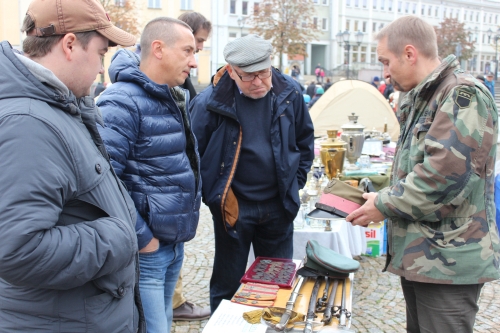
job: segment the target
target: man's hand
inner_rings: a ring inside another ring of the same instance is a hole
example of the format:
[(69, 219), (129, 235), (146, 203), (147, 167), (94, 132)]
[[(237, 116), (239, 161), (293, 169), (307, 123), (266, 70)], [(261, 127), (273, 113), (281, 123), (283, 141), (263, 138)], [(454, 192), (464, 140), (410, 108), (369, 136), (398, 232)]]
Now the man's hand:
[(140, 250), (139, 253), (145, 253), (154, 252), (158, 250), (159, 248), (159, 241), (157, 238), (153, 237), (149, 244)]
[(375, 206), (375, 202), (377, 199), (378, 194), (374, 192), (370, 193), (364, 193), (363, 198), (367, 200), (365, 204), (361, 207), (350, 214), (346, 217), (346, 221), (351, 222), (353, 225), (366, 226), (371, 222), (377, 222), (382, 221), (386, 218), (381, 213)]

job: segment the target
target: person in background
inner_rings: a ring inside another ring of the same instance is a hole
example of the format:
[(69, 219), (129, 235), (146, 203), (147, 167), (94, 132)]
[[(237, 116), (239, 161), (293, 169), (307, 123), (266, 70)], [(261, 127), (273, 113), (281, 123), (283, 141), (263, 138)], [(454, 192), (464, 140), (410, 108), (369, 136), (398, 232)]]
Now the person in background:
[(346, 220), (355, 225), (365, 226), (372, 221), (388, 220), (388, 252), (385, 270), (399, 275), (406, 304), (407, 332), (439, 332), (472, 333), (478, 307), (477, 302), (484, 283), (499, 279), (500, 242), (495, 220), (494, 188), (496, 145), (498, 134), (498, 114), (495, 102), (487, 89), (470, 75), (461, 70), (458, 59), (452, 54), (440, 61), (436, 35), (433, 27), (418, 17), (404, 16), (392, 22), (378, 33), (377, 59), (383, 64), (384, 77), (389, 77), (396, 90), (407, 92), (398, 115), (402, 131), (393, 165), (393, 174), (390, 186), (377, 192), (362, 194), (367, 201), (364, 205), (347, 216)]
[(386, 84), (384, 80), (381, 80), (379, 85), (378, 88), (379, 91), (383, 96), (386, 88)]
[(320, 81), (317, 82), (319, 83), (324, 83), (325, 72), (323, 68), (321, 68), (320, 71)]
[(323, 86), (323, 88), (325, 92), (330, 88), (332, 84), (330, 79), (328, 78), (327, 77), (326, 82)]
[(316, 90), (316, 83), (315, 81), (311, 81), (311, 83), (307, 86), (306, 90), (306, 94), (312, 99), (314, 97)]
[(380, 84), (380, 80), (378, 76), (375, 76), (372, 81), (371, 84), (373, 86), (378, 90)]
[(213, 216), (215, 239), (215, 257), (210, 286), (210, 302), (212, 313), (216, 310), (222, 300), (231, 298), (240, 286), (240, 278), (244, 275), (251, 244), (256, 256), (280, 258), (291, 258), (293, 253), (293, 221), (300, 206), (298, 192), (304, 185), (314, 157), (313, 146), (314, 134), (312, 122), (297, 83), (288, 76), (282, 74), (271, 66), (272, 44), (254, 33), (229, 42), (224, 49), (224, 57), (228, 64), (217, 72), (211, 85), (197, 96), (190, 105), (194, 132), (198, 141), (202, 167), (203, 197)]
[(495, 90), (494, 86), (495, 84), (494, 80), (494, 76), (492, 72), (489, 72), (486, 76), (485, 82), (484, 83), (492, 95), (494, 98), (495, 96)]
[(308, 104), (308, 108), (311, 109), (314, 104), (322, 97), (324, 93), (324, 89), (321, 87), (317, 87), (316, 90), (316, 92), (313, 98)]
[[(190, 26), (193, 31), (194, 36), (196, 45), (196, 53), (197, 53), (203, 50), (204, 44), (208, 39), (212, 29), (212, 25), (210, 21), (206, 19), (203, 15), (197, 12), (185, 12), (177, 18)], [(190, 94), (190, 98), (193, 99), (197, 93), (191, 81), (190, 75), (185, 81), (181, 86), (183, 88), (188, 90)], [(178, 315), (176, 318), (176, 312), (174, 308), (174, 320), (180, 320), (184, 315), (184, 311), (181, 313), (178, 311), (181, 310), (180, 306), (186, 304), (193, 304), (184, 302), (177, 308)], [(178, 303), (175, 298), (173, 303)], [(182, 295), (181, 300), (185, 300)], [(195, 317), (191, 320), (196, 320)], [(192, 311), (197, 312), (196, 309)], [(201, 318), (199, 315), (198, 319)]]
[(297, 67), (298, 66), (294, 65), (292, 67), (291, 73), (291, 77), (296, 80), (298, 80), (298, 75), (299, 75), (297, 71)]
[(315, 71), (314, 72), (316, 76), (316, 82), (320, 82), (320, 76), (321, 68), (322, 68), (320, 63), (319, 62), (315, 68)]
[(484, 75), (480, 74), (479, 73), (476, 77), (477, 80), (484, 84), (485, 83), (485, 79)]
[(385, 79), (386, 85), (386, 86), (384, 90), (383, 94), (385, 98), (385, 99), (390, 100), (390, 97), (393, 92), (394, 94), (394, 88), (392, 84), (391, 83), (391, 78), (389, 77)]
[(102, 59), (112, 45), (133, 46), (136, 38), (114, 26), (98, 0), (77, 1), (65, 0), (35, 0), (30, 2), (21, 29), (27, 35), (23, 41), (23, 55), (15, 52), (8, 41), (0, 42), (0, 186), (2, 193), (0, 210), (0, 332), (103, 332), (112, 333), (135, 332), (146, 333), (138, 286), (138, 246), (134, 230), (136, 218), (132, 200), (112, 169), (108, 155), (95, 123), (102, 121), (89, 90), (97, 75), (104, 73)]
[(159, 17), (146, 24), (141, 36), (141, 51), (140, 60), (137, 54), (126, 49), (119, 50), (113, 58), (109, 70), (109, 76), (116, 82), (101, 94), (98, 103), (106, 126), (99, 129), (110, 155), (117, 175), (123, 180), (130, 192), (137, 212), (136, 232), (139, 246), (140, 274), (140, 291), (147, 325), (148, 333), (169, 333), (172, 325), (172, 299), (184, 256), (184, 243), (195, 236), (198, 223), (201, 200), (200, 166), (196, 140), (191, 128), (191, 119), (188, 111), (189, 93), (178, 86), (184, 83), (192, 68), (197, 67), (195, 57), (196, 48), (192, 29), (184, 22), (173, 18)]
[[(182, 282), (183, 273), (181, 269), (177, 283), (175, 287), (172, 304), (173, 310), (173, 320), (176, 321), (189, 320), (187, 321), (203, 320), (210, 317), (210, 309), (207, 307), (203, 308), (187, 300), (183, 293), (183, 280)], [(177, 18), (189, 25), (193, 31), (197, 53), (203, 50), (204, 44), (208, 39), (212, 28), (211, 22), (206, 19), (202, 14), (195, 12), (185, 12)], [(191, 81), (190, 76), (188, 76), (185, 81), (180, 87), (181, 87), (189, 91), (190, 99), (193, 99), (197, 94)]]
[(97, 98), (106, 88), (103, 82), (98, 82), (95, 88), (93, 96), (95, 98)]

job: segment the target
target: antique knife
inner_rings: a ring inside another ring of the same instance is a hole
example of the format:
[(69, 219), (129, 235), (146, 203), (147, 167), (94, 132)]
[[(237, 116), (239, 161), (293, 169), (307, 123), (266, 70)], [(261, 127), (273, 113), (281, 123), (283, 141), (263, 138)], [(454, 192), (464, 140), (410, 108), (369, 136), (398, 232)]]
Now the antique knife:
[(313, 321), (315, 317), (316, 301), (321, 283), (321, 279), (315, 278), (315, 283), (312, 291), (307, 314), (305, 327), (303, 332), (306, 333), (311, 333), (313, 329)]
[(291, 316), (293, 309), (295, 303), (299, 292), (304, 280), (303, 276), (300, 276), (295, 287), (294, 288), (288, 301), (287, 300), (286, 310), (283, 314), (280, 321), (276, 326), (276, 330), (283, 331), (286, 326)]

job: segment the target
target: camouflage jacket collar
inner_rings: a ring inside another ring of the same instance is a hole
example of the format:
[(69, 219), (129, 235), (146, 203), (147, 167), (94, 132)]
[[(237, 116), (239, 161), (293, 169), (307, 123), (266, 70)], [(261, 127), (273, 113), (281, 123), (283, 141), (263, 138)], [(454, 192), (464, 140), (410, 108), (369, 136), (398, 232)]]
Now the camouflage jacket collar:
[(413, 97), (417, 96), (421, 91), (429, 89), (433, 87), (437, 87), (442, 81), (449, 73), (454, 71), (459, 68), (459, 62), (455, 55), (452, 54), (443, 59), (440, 65), (432, 72), (420, 83), (413, 89), (409, 93), (410, 96)]

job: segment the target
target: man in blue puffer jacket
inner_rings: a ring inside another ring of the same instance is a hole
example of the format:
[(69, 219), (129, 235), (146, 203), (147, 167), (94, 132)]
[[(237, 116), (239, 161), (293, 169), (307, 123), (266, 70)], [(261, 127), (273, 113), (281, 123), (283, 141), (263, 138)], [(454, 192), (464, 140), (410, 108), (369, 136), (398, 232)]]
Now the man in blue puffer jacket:
[(133, 52), (121, 50), (115, 54), (109, 69), (110, 76), (114, 84), (101, 95), (98, 104), (101, 109), (105, 125), (100, 131), (117, 174), (125, 183), (138, 211), (136, 227), (139, 248), (140, 270), (140, 290), (147, 325), (148, 333), (169, 332), (172, 321), (172, 297), (184, 256), (184, 242), (194, 238), (198, 222), (201, 199), (201, 185), (197, 144), (191, 128), (191, 122), (186, 106), (189, 99), (188, 92), (177, 87), (184, 82), (191, 69), (196, 67), (194, 38), (190, 26), (176, 19), (160, 17), (153, 20), (146, 25), (141, 38), (141, 59)]
[(228, 43), (223, 51), (227, 64), (214, 77), (213, 84), (198, 95), (190, 104), (193, 120), (193, 129), (199, 143), (199, 150), (202, 160), (203, 198), (213, 214), (215, 238), (215, 260), (210, 286), (210, 305), (213, 313), (223, 299), (230, 299), (237, 289), (244, 273), (251, 243), (256, 257), (293, 258), (293, 222), (300, 205), (298, 192), (304, 185), (313, 160), (313, 125), (297, 82), (271, 67), (272, 44), (257, 35), (251, 34)]

